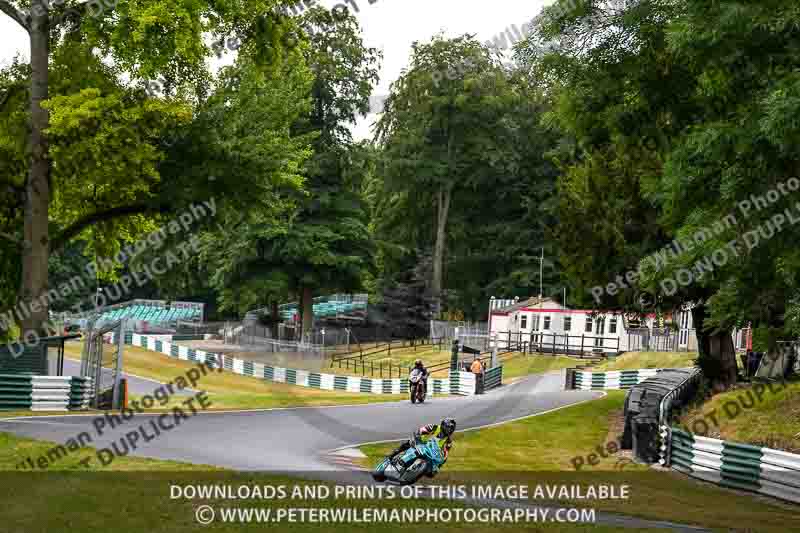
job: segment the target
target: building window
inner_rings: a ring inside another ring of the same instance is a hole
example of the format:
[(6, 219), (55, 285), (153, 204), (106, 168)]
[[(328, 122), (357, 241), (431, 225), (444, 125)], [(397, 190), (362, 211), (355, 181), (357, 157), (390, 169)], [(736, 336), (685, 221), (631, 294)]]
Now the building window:
[(532, 318), (532, 330), (534, 331), (538, 331), (539, 329), (539, 316), (535, 314)]
[(527, 316), (524, 316), (524, 314), (521, 318), (521, 329), (526, 329), (527, 327)]
[(551, 318), (550, 316), (545, 316), (544, 319), (544, 323), (543, 330), (548, 331), (546, 330), (550, 330)]
[(609, 333), (614, 334), (616, 334), (617, 330), (617, 317), (615, 316), (611, 318), (609, 326)]
[(593, 324), (592, 317), (588, 316), (586, 318), (585, 332), (589, 332), (591, 333), (593, 328)]
[(564, 319), (564, 331), (567, 332), (571, 331), (571, 316), (565, 316)]

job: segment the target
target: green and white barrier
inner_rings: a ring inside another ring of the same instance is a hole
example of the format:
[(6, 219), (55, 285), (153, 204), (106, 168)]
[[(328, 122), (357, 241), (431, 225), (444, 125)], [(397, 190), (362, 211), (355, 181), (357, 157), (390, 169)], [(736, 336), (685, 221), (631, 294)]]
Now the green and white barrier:
[(65, 411), (69, 409), (83, 409), (87, 407), (91, 399), (91, 379), (66, 376), (50, 376), (7, 374), (0, 374), (0, 410)]
[(90, 405), (94, 397), (93, 379), (88, 377), (83, 377), (73, 376), (71, 379), (71, 385), (68, 409), (73, 410), (80, 410), (87, 409)]
[(485, 371), (484, 376), (484, 391), (486, 391), (502, 386), (502, 364), (491, 369)]
[[(320, 373), (311, 371), (278, 367), (194, 349), (145, 335), (133, 334), (125, 337), (126, 343), (186, 361), (210, 364), (217, 369), (221, 361), (224, 370), (241, 375), (274, 382), (326, 390), (359, 393), (384, 394), (405, 394), (409, 391), (408, 380), (399, 378), (389, 379), (378, 379)], [(450, 380), (444, 379), (433, 379), (432, 387), (427, 390), (434, 394), (448, 394), (451, 390)], [(113, 343), (113, 336), (108, 340)]]
[(451, 370), (449, 375), (450, 387), (450, 394), (461, 395), (474, 395), (476, 390), (476, 377), (474, 373), (462, 371), (455, 371)]
[(661, 464), (696, 478), (730, 488), (759, 493), (795, 503), (800, 503), (800, 455), (777, 450), (698, 436), (675, 427), (661, 426)]
[(618, 389), (628, 389), (654, 376), (664, 369), (636, 369), (634, 370), (629, 370), (602, 372), (580, 371), (574, 371), (574, 389), (587, 390)]

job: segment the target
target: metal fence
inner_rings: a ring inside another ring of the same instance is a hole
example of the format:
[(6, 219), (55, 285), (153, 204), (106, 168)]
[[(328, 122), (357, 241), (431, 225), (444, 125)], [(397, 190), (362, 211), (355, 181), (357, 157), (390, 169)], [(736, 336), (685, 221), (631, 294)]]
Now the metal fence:
[(558, 333), (508, 331), (504, 332), (495, 332), (489, 342), (489, 347), (497, 346), (498, 348), (529, 353), (543, 353), (555, 355), (567, 355), (582, 356), (586, 354), (595, 354), (601, 356), (605, 354), (618, 354), (622, 351), (619, 337), (605, 337), (590, 335), (573, 335)]
[(669, 328), (631, 328), (626, 331), (622, 341), (623, 351), (677, 352), (680, 351), (693, 352), (697, 351), (697, 344), (695, 330), (691, 329), (676, 330)]
[(488, 326), (488, 322), (443, 321), (430, 320), (430, 338), (445, 339), (451, 342), (461, 337), (488, 337), (489, 333)]
[[(102, 325), (96, 328), (91, 321), (82, 353), (80, 376), (92, 379), (92, 385), (93, 389), (90, 394), (94, 408), (104, 407), (117, 408), (121, 407), (122, 400), (120, 386), (120, 380), (122, 379), (125, 330), (125, 321), (123, 320), (110, 325)], [(104, 336), (113, 332), (116, 346), (107, 349), (104, 345)]]
[[(377, 343), (390, 342), (394, 337), (392, 332), (388, 329), (377, 326), (361, 326), (344, 328), (328, 327), (317, 327), (306, 333), (300, 339), (300, 328), (291, 325), (279, 324), (277, 328), (277, 338), (274, 337), (274, 333), (271, 327), (256, 323), (247, 322), (239, 324), (227, 324), (225, 339), (227, 344), (246, 345), (272, 345), (280, 348), (298, 345), (313, 347), (315, 351), (324, 350), (330, 352), (344, 353), (367, 348)], [(275, 351), (287, 351), (281, 349)]]

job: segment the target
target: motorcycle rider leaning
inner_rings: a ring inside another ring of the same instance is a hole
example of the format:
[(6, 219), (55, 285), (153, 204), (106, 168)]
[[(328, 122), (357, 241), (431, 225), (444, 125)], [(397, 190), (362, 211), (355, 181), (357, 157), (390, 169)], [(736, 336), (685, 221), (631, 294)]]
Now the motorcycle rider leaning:
[[(453, 443), (452, 436), (456, 428), (456, 421), (451, 418), (445, 418), (438, 424), (430, 424), (420, 427), (413, 435), (413, 441), (419, 441), (426, 442), (432, 437), (436, 437), (442, 453), (445, 463)], [(400, 453), (405, 451), (412, 446), (411, 440), (404, 442), (388, 456), (393, 457)]]

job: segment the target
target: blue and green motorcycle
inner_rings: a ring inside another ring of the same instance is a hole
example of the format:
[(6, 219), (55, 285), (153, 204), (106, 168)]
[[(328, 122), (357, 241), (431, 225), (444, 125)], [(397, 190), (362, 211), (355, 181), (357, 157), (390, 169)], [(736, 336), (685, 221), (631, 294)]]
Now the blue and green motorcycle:
[(432, 435), (425, 443), (412, 437), (409, 441), (410, 446), (406, 450), (385, 458), (382, 462), (377, 465), (372, 473), (373, 479), (380, 482), (393, 481), (405, 485), (413, 484), (424, 475), (433, 477), (446, 461), (439, 444), (439, 439)]

